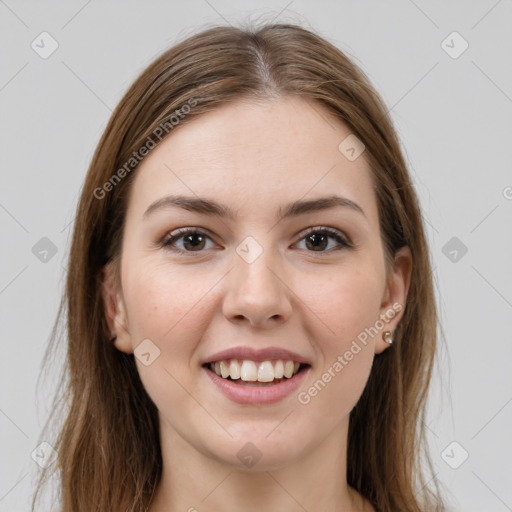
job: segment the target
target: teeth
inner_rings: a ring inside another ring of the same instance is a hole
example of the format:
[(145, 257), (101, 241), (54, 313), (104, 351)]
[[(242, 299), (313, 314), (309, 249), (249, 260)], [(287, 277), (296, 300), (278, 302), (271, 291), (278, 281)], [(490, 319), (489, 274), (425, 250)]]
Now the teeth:
[(221, 361), (220, 364), (221, 377), (226, 378), (230, 375), (230, 368), (226, 363), (225, 361)]
[(258, 372), (257, 371), (256, 364), (252, 361), (244, 360), (241, 367), (241, 379), (244, 381), (257, 381)]
[(240, 379), (247, 382), (271, 382), (277, 379), (290, 378), (297, 373), (300, 367), (300, 363), (289, 360), (285, 361), (281, 360), (277, 360), (273, 362), (269, 360), (258, 363), (250, 360), (239, 361), (234, 359), (232, 360), (224, 360), (210, 363), (210, 369), (223, 378), (230, 378), (234, 380)]
[(286, 361), (285, 365), (284, 366), (284, 376), (288, 378), (289, 378), (293, 375), (294, 365), (293, 361)]
[(240, 366), (237, 361), (232, 360), (230, 364), (229, 369), (230, 375), (233, 380), (236, 380), (240, 378), (241, 374), (241, 370)]
[(272, 382), (274, 379), (274, 369), (270, 361), (264, 361), (259, 365), (258, 372), (257, 380), (260, 382)]
[(277, 380), (277, 378), (282, 378), (284, 375), (284, 365), (282, 360), (277, 360), (274, 369), (274, 376)]

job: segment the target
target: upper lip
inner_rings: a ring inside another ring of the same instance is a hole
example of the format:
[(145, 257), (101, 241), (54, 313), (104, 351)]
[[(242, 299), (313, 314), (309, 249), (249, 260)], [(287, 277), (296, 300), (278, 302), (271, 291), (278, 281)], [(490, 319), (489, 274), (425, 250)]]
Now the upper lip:
[(213, 362), (232, 359), (243, 360), (251, 360), (257, 362), (280, 359), (283, 360), (290, 360), (304, 364), (311, 364), (306, 358), (294, 352), (282, 348), (274, 347), (270, 347), (262, 349), (255, 349), (251, 347), (241, 346), (223, 350), (212, 355), (202, 361), (202, 365)]

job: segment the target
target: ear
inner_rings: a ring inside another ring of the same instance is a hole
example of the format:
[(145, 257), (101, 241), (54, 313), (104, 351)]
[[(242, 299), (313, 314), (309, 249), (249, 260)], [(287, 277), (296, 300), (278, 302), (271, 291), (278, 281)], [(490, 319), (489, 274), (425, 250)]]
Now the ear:
[(133, 352), (131, 337), (129, 332), (125, 306), (121, 288), (116, 275), (116, 263), (112, 261), (103, 267), (101, 274), (102, 288), (102, 295), (105, 315), (111, 334), (111, 338), (117, 337), (113, 343), (118, 350), (129, 354)]
[(380, 311), (380, 319), (384, 325), (377, 338), (375, 346), (375, 353), (379, 354), (391, 346), (381, 337), (385, 331), (390, 331), (394, 334), (400, 321), (404, 314), (407, 296), (409, 288), (412, 268), (412, 257), (410, 249), (407, 245), (397, 251), (394, 260), (394, 266), (391, 270), (382, 300)]

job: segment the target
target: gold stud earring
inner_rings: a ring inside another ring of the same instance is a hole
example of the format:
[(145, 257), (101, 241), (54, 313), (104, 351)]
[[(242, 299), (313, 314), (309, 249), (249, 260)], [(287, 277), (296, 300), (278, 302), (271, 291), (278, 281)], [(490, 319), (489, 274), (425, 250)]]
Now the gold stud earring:
[(391, 345), (393, 342), (392, 336), (392, 332), (390, 331), (385, 331), (383, 334), (383, 338), (385, 342)]

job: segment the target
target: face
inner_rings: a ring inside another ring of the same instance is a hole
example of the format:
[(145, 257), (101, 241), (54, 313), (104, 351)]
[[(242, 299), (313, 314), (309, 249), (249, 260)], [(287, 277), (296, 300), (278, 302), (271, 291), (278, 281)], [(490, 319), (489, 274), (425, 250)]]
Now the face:
[[(158, 409), (163, 435), (217, 461), (244, 468), (241, 448), (261, 454), (257, 469), (279, 467), (295, 462), (348, 425), (348, 416), (365, 387), (375, 355), (390, 347), (382, 340), (382, 331), (395, 329), (401, 316), (407, 291), (410, 262), (407, 252), (400, 253), (387, 279), (375, 194), (365, 154), (350, 160), (337, 148), (351, 131), (316, 102), (290, 97), (268, 102), (237, 102), (217, 109), (179, 126), (140, 163), (132, 184), (124, 229), (119, 288), (106, 278), (105, 299), (107, 314), (119, 350), (136, 355), (136, 365), (145, 388)], [(228, 361), (237, 358), (250, 376), (253, 358), (269, 360), (275, 370), (276, 360), (300, 360), (308, 364), (292, 378), (282, 377), (279, 384), (245, 385), (221, 378), (203, 364), (217, 360), (219, 351), (242, 348), (248, 350), (219, 357)], [(233, 216), (200, 212), (182, 200), (182, 207), (165, 199), (173, 195), (216, 202)], [(328, 208), (312, 208), (312, 201), (335, 196), (346, 199)], [(309, 202), (310, 208), (288, 212), (287, 207), (296, 201)], [(271, 348), (288, 352), (263, 352)]]

